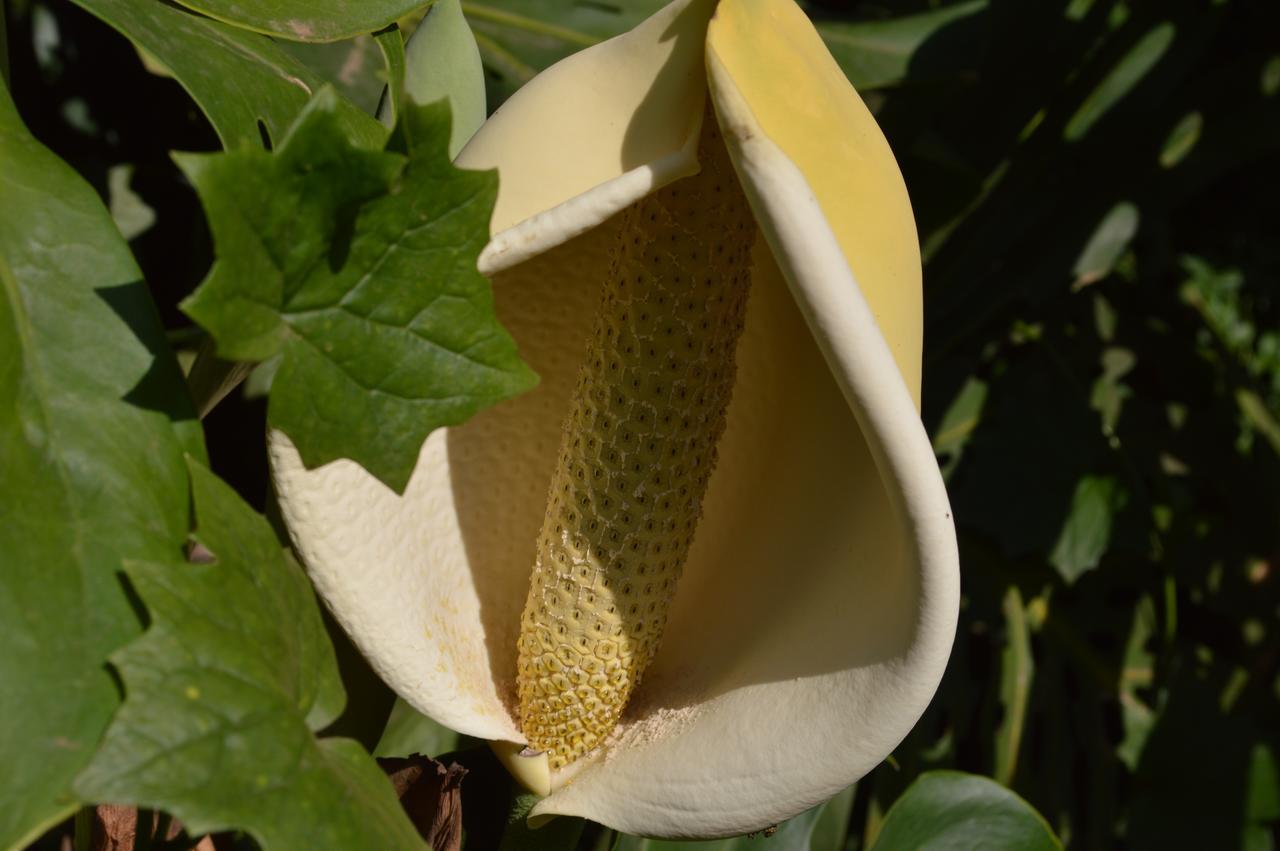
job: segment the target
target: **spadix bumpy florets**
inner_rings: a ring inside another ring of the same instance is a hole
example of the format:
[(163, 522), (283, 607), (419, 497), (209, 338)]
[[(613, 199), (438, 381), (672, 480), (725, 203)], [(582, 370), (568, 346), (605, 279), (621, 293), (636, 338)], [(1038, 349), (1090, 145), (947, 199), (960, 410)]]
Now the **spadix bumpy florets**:
[(547, 752), (551, 769), (561, 769), (600, 746), (611, 732), (656, 651), (695, 530), (713, 467), (735, 376), (734, 354), (743, 326), (750, 276), (749, 260), (756, 229), (712, 114), (705, 115), (699, 149), (700, 173), (654, 193), (626, 211), (564, 429), (541, 532), (518, 645), (519, 721), (532, 749)]

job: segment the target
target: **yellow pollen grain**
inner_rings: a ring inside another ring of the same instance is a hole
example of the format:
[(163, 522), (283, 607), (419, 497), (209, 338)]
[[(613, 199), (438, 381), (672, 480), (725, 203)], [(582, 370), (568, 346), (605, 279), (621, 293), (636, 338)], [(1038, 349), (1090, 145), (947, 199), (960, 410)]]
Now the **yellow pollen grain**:
[(700, 173), (662, 189), (627, 210), (564, 429), (556, 471), (552, 479), (518, 646), (519, 721), (532, 749), (547, 751), (552, 769), (561, 768), (598, 747), (612, 731), (656, 650), (701, 511), (735, 376), (734, 353), (744, 322), (756, 227), (729, 160), (713, 114), (705, 116), (699, 148)]

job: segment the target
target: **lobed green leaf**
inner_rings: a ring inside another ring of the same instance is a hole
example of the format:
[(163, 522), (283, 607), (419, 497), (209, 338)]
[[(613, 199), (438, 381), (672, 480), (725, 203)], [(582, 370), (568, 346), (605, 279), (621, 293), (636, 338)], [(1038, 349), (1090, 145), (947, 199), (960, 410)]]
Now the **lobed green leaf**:
[(140, 626), (120, 578), (123, 558), (164, 559), (178, 556), (189, 526), (183, 454), (204, 456), (202, 436), (143, 278), (106, 208), (89, 185), (27, 132), (4, 85), (0, 85), (0, 395), (0, 687), (0, 848), (20, 847), (79, 805), (70, 781), (88, 761), (120, 698), (106, 666), (108, 655), (137, 634)]
[(189, 471), (198, 527), (194, 539), (214, 555), (215, 563), (188, 564), (177, 560), (128, 562), (127, 573), (152, 619), (147, 633), (111, 657), (123, 679), (126, 697), (93, 761), (77, 780), (77, 791), (88, 800), (127, 802), (165, 810), (182, 820), (191, 835), (230, 829), (245, 830), (265, 849), (338, 848), (420, 849), (424, 846), (375, 761), (353, 740), (316, 738), (312, 733), (336, 718), (345, 700), (335, 661), (312, 590), (300, 569), (285, 557), (267, 521), (242, 502), (232, 489), (194, 460)]
[(350, 457), (399, 493), (406, 486), (424, 440), (434, 428), (460, 423), (479, 410), (530, 388), (537, 378), (518, 358), (514, 342), (494, 316), (491, 289), (476, 267), (496, 195), (496, 175), (453, 169), (447, 154), (450, 131), (447, 104), (407, 107), (396, 136), (407, 154), (364, 150), (344, 134), (329, 89), (303, 114), (276, 153), (248, 150), (212, 155), (185, 155), (178, 161), (198, 189), (214, 234), (218, 258), (208, 278), (182, 307), (215, 338), (221, 358), (259, 361), (284, 354), (269, 395), (269, 422), (289, 436), (309, 468)]

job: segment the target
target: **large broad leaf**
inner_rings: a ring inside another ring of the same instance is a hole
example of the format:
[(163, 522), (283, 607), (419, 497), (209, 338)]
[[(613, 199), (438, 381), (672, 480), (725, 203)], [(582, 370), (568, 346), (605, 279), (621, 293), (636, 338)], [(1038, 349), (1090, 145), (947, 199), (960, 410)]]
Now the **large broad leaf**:
[(956, 848), (980, 848), (995, 851), (1061, 851), (1062, 845), (1039, 813), (1014, 793), (987, 778), (951, 771), (927, 772), (908, 788), (888, 811), (872, 851), (938, 851)]
[(357, 3), (349, 0), (179, 0), (184, 6), (233, 25), (295, 41), (314, 42), (334, 41), (383, 28), (432, 1), (430, 0), (361, 0)]
[(274, 153), (251, 151), (180, 157), (180, 164), (198, 188), (212, 227), (218, 258), (207, 280), (183, 305), (187, 313), (214, 336), (221, 358), (256, 362), (284, 353), (270, 392), (268, 420), (290, 437), (309, 468), (343, 457), (354, 459), (394, 490), (403, 491), (426, 436), (435, 428), (461, 422), (480, 409), (530, 388), (537, 378), (518, 358), (513, 340), (496, 321), (489, 283), (476, 271), (476, 259), (485, 242), (497, 185), (494, 174), (453, 169), (447, 154), (450, 127), (447, 104), (406, 107), (397, 138), (408, 154), (362, 150), (344, 135), (331, 95), (321, 94)]
[[(113, 0), (74, 0), (78, 4), (123, 34), (157, 63), (165, 68), (189, 93), (213, 125), (225, 147), (260, 146), (263, 140), (259, 120), (272, 141), (278, 142), (323, 82), (319, 76), (268, 38), (173, 8), (163, 3)], [(333, 109), (346, 131), (367, 146), (380, 145), (386, 132), (372, 117), (340, 99)]]
[(0, 87), (0, 399), (0, 683), (0, 848), (19, 847), (76, 807), (70, 781), (88, 760), (120, 697), (105, 664), (108, 655), (136, 634), (140, 626), (120, 580), (123, 558), (164, 559), (178, 555), (189, 527), (183, 454), (203, 455), (201, 434), (142, 277), (108, 212), (90, 186), (27, 133), (4, 86)]
[(312, 734), (335, 718), (345, 701), (336, 665), (312, 591), (300, 569), (286, 559), (268, 523), (203, 466), (193, 463), (189, 468), (197, 525), (196, 540), (214, 555), (215, 563), (189, 564), (177, 560), (128, 562), (128, 575), (152, 619), (148, 632), (113, 656), (127, 695), (95, 758), (77, 782), (77, 790), (88, 799), (132, 803), (166, 810), (181, 819), (191, 834), (238, 828), (251, 834), (264, 849), (325, 848), (419, 849), (423, 844), (400, 807), (385, 774), (355, 741), (317, 738)]

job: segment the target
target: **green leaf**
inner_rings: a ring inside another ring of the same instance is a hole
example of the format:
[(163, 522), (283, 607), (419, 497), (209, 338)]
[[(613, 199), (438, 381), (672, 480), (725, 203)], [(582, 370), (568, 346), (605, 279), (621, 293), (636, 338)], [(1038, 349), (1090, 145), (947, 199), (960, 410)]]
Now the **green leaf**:
[(1204, 126), (1204, 116), (1199, 110), (1192, 110), (1184, 115), (1172, 129), (1162, 145), (1158, 160), (1163, 169), (1173, 168), (1190, 154), (1200, 139)]
[(810, 851), (841, 851), (845, 849), (849, 831), (851, 814), (857, 787), (856, 783), (838, 794), (830, 801), (820, 807), (820, 811), (811, 833), (809, 847)]
[(569, 816), (553, 818), (537, 829), (530, 828), (527, 822), (528, 814), (540, 797), (531, 793), (520, 793), (513, 798), (505, 829), (498, 851), (561, 851), (575, 847), (585, 827), (585, 821), (581, 818)]
[(609, 3), (584, 3), (577, 0), (484, 0), (484, 2), (463, 2), (461, 6), (470, 23), (482, 57), (492, 76), (491, 101), (498, 104), (540, 71), (566, 56), (630, 29), (663, 7), (667, 0), (615, 0)]
[(120, 579), (123, 558), (168, 558), (179, 554), (189, 526), (183, 453), (203, 456), (202, 436), (142, 276), (110, 216), (92, 188), (26, 131), (4, 85), (0, 85), (0, 357), (0, 655), (0, 848), (20, 847), (75, 809), (79, 800), (70, 792), (71, 779), (87, 763), (120, 698), (105, 663), (109, 654), (137, 634), (140, 627)]
[(1079, 255), (1072, 270), (1075, 278), (1072, 289), (1078, 289), (1101, 280), (1111, 273), (1118, 261), (1137, 233), (1140, 219), (1138, 206), (1129, 201), (1121, 201), (1111, 208), (1100, 221)]
[(1268, 441), (1276, 454), (1280, 456), (1280, 423), (1257, 394), (1242, 388), (1236, 391), (1236, 401), (1238, 408), (1244, 419)]
[(1156, 715), (1137, 694), (1139, 689), (1150, 686), (1155, 662), (1154, 653), (1146, 647), (1158, 630), (1158, 617), (1152, 598), (1144, 595), (1134, 607), (1130, 629), (1126, 642), (1118, 691), (1123, 729), (1123, 736), (1115, 749), (1117, 757), (1133, 772), (1137, 769), (1144, 748), (1156, 721)]
[(905, 791), (889, 810), (872, 851), (929, 851), (962, 848), (979, 848), (997, 851), (1058, 851), (1063, 847), (1041, 815), (1016, 794), (987, 778), (953, 771), (926, 772)]
[(1079, 140), (1086, 136), (1096, 123), (1133, 91), (1156, 65), (1173, 44), (1176, 33), (1176, 29), (1173, 23), (1166, 21), (1152, 28), (1121, 57), (1097, 86), (1084, 100), (1065, 126), (1063, 133), (1065, 140), (1070, 142)]
[(408, 757), (417, 754), (434, 757), (467, 747), (474, 742), (471, 738), (445, 727), (414, 709), (402, 699), (397, 698), (382, 734), (373, 752), (376, 757)]
[(1115, 517), (1128, 501), (1128, 494), (1115, 477), (1087, 475), (1081, 478), (1076, 486), (1069, 512), (1056, 544), (1050, 555), (1050, 560), (1064, 580), (1071, 584), (1084, 573), (1098, 565), (1110, 542), (1112, 527)]
[[(209, 119), (225, 148), (262, 145), (259, 120), (273, 141), (277, 143), (323, 82), (316, 74), (268, 38), (182, 11), (159, 2), (120, 2), (116, 0), (74, 0), (78, 4), (113, 27), (161, 65), (182, 85)], [(346, 101), (338, 101), (335, 111), (346, 132), (365, 146), (379, 146), (387, 133), (375, 120)]]
[(763, 847), (771, 851), (838, 851), (844, 847), (850, 811), (855, 787), (851, 786), (827, 802), (814, 807), (768, 830), (737, 837), (713, 841), (672, 841), (650, 839), (621, 835), (614, 851), (751, 851)]
[(948, 406), (932, 437), (934, 452), (941, 458), (944, 476), (949, 477), (962, 460), (966, 444), (980, 424), (989, 389), (987, 383), (978, 377), (970, 376), (960, 388)]
[(1138, 362), (1132, 350), (1115, 346), (1110, 346), (1102, 350), (1100, 359), (1101, 373), (1092, 386), (1090, 396), (1090, 407), (1099, 413), (1104, 433), (1110, 437), (1114, 435), (1124, 404), (1132, 395), (1132, 388), (1122, 380), (1130, 373)]
[[(899, 84), (913, 74), (918, 75), (922, 72), (912, 67), (920, 62), (919, 49), (926, 41), (935, 40), (949, 28), (957, 28), (977, 20), (977, 16), (987, 11), (987, 0), (971, 0), (922, 13), (879, 21), (844, 22), (818, 19), (816, 26), (834, 57), (855, 87), (863, 91)], [(965, 58), (972, 57), (972, 42), (968, 41), (962, 52)]]
[(283, 41), (274, 43), (297, 59), (321, 80), (334, 86), (337, 91), (363, 112), (372, 115), (376, 113), (387, 81), (387, 75), (382, 55), (374, 37), (368, 34), (362, 34), (348, 40), (326, 43), (310, 43)]
[(449, 101), (453, 123), (449, 144), (449, 154), (452, 159), (486, 120), (486, 95), (484, 71), (476, 40), (463, 14), (458, 0), (438, 0), (407, 42), (405, 89), (410, 98), (421, 105), (445, 98)]
[(1012, 585), (1006, 590), (1002, 606), (1006, 630), (1005, 643), (1001, 655), (1001, 674), (999, 694), (1004, 713), (995, 735), (995, 763), (994, 778), (1003, 785), (1011, 786), (1017, 769), (1021, 744), (1026, 723), (1031, 684), (1035, 667), (1026, 612), (1019, 589)]
[(213, 554), (216, 563), (190, 564), (177, 560), (128, 562), (127, 573), (152, 619), (148, 632), (113, 656), (127, 695), (93, 762), (78, 779), (77, 790), (87, 798), (161, 808), (181, 819), (191, 835), (235, 828), (248, 832), (264, 849), (337, 848), (421, 849), (423, 844), (398, 803), (389, 782), (370, 756), (351, 739), (316, 739), (312, 733), (337, 717), (345, 698), (315, 598), (301, 570), (286, 559), (267, 521), (244, 504), (232, 489), (196, 462), (189, 465), (197, 525), (195, 539)]
[(291, 438), (309, 468), (343, 457), (353, 459), (399, 493), (406, 486), (424, 440), (433, 429), (462, 422), (477, 411), (532, 387), (537, 377), (519, 360), (513, 340), (496, 321), (489, 284), (476, 270), (476, 259), (485, 242), (496, 191), (495, 174), (454, 170), (447, 157), (448, 107), (444, 103), (407, 109), (400, 131), (409, 155), (361, 150), (345, 137), (333, 109), (333, 95), (321, 93), (274, 154), (250, 150), (180, 157), (179, 163), (197, 187), (213, 231), (218, 258), (208, 278), (182, 308), (213, 335), (222, 358), (260, 361), (284, 353), (270, 392), (268, 420)]
[(156, 216), (154, 211), (130, 186), (135, 167), (129, 164), (122, 164), (111, 167), (108, 171), (108, 188), (109, 210), (122, 236), (127, 240), (131, 240), (145, 232), (155, 223)]
[(330, 42), (381, 29), (427, 4), (432, 0), (361, 0), (357, 4), (346, 0), (229, 0), (178, 0), (185, 6), (210, 17), (239, 27), (295, 41), (312, 42)]

